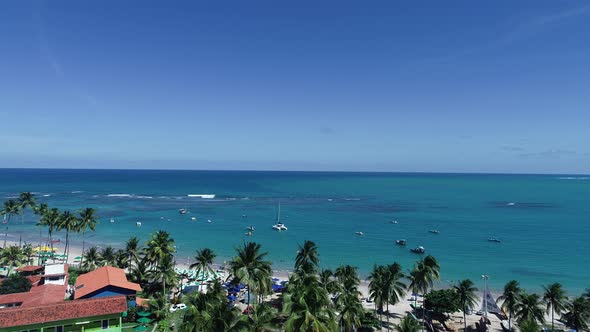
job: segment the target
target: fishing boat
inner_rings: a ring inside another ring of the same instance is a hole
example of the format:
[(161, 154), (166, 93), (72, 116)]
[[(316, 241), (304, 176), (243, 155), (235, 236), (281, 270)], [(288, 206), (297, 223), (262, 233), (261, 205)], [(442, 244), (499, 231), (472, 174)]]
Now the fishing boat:
[(187, 214), (188, 212), (188, 210), (184, 208), (180, 208), (182, 209), (179, 209), (179, 213), (182, 214)]
[(138, 221), (137, 223), (136, 221), (136, 226), (139, 227), (143, 226), (142, 225), (142, 223)]
[(435, 229), (431, 229), (433, 230), (429, 230), (430, 233), (435, 234), (439, 234), (439, 231)]
[(389, 223), (393, 224), (398, 224), (398, 221), (396, 220), (394, 220)]
[(196, 217), (191, 217), (191, 220), (196, 221)]
[(115, 221), (115, 219), (111, 218), (110, 221), (110, 223), (114, 223)]
[(254, 226), (250, 226), (246, 228), (247, 230), (251, 232), (255, 230)]
[(274, 229), (280, 231), (287, 230), (288, 228), (280, 221), (281, 207), (281, 206), (279, 201), (277, 215), (276, 219), (277, 223), (271, 227)]
[(357, 235), (362, 236), (365, 234), (363, 232), (359, 231), (354, 233)]
[(395, 241), (396, 244), (401, 246), (405, 246), (406, 244), (406, 240), (404, 239), (399, 239)]
[(425, 248), (422, 246), (418, 246), (418, 247), (410, 249), (410, 250), (412, 253), (421, 254), (425, 253)]
[(488, 242), (502, 243), (501, 242), (501, 240), (497, 238), (493, 237), (489, 238), (488, 237)]

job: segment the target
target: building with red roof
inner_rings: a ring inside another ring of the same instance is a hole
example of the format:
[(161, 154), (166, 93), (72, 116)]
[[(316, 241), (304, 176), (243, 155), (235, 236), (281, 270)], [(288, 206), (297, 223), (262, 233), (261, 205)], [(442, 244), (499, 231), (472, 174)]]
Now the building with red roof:
[(75, 288), (74, 299), (83, 299), (104, 297), (125, 295), (131, 303), (130, 303), (133, 307), (135, 304), (135, 297), (137, 293), (141, 291), (141, 285), (127, 281), (125, 270), (109, 266), (105, 266), (79, 276), (76, 281)]
[(127, 309), (127, 299), (123, 296), (117, 297), (108, 297), (71, 301), (63, 301), (59, 303), (41, 304), (28, 307), (8, 308), (0, 309), (0, 330), (8, 332), (19, 331), (57, 332), (74, 331), (88, 331), (121, 332), (122, 320), (122, 315)]

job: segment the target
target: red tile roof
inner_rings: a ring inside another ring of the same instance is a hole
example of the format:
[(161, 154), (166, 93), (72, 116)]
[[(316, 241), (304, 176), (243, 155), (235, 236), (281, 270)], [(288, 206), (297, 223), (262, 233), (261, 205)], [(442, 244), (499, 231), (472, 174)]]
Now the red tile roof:
[(16, 271), (21, 272), (32, 272), (40, 270), (44, 269), (43, 268), (43, 266), (36, 266), (30, 265), (32, 266), (25, 266), (17, 268)]
[(124, 313), (127, 309), (127, 302), (124, 296), (118, 297), (107, 297), (91, 299), (67, 301), (56, 304), (49, 304), (25, 308), (21, 307), (0, 309), (0, 328), (55, 322), (72, 319)]
[(113, 286), (121, 288), (135, 290), (137, 293), (141, 291), (140, 285), (127, 281), (125, 273), (123, 269), (116, 268), (108, 266), (105, 266), (85, 274), (78, 276), (75, 287), (75, 299), (78, 299), (94, 292), (108, 286)]
[[(25, 292), (2, 295), (0, 295), (0, 304), (18, 303), (22, 303), (21, 307), (29, 307), (56, 303), (64, 301), (67, 285), (52, 285), (48, 284), (34, 287), (31, 288), (29, 292)], [(1, 311), (6, 309), (0, 309)]]

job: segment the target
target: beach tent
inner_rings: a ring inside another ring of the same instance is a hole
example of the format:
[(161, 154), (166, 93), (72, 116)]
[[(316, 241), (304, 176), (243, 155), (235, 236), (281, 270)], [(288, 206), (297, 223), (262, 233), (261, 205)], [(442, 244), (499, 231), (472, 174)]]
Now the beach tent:
[(146, 326), (142, 325), (138, 326), (133, 329), (136, 331), (146, 331), (149, 329)]
[(142, 317), (146, 317), (151, 315), (151, 312), (144, 311), (141, 311), (137, 312), (137, 315)]

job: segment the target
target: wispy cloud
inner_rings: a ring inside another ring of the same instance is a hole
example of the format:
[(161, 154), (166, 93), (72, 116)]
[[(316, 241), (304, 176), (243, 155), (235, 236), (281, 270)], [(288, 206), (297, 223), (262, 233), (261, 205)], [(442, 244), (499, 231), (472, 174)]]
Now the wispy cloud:
[(519, 146), (503, 146), (500, 148), (504, 151), (515, 152), (520, 152), (525, 150), (525, 149)]
[(498, 37), (497, 39), (490, 40), (482, 44), (460, 50), (455, 53), (446, 55), (419, 60), (419, 62), (426, 63), (446, 62), (455, 59), (489, 51), (505, 47), (522, 40), (535, 35), (547, 29), (552, 25), (555, 25), (579, 16), (590, 14), (590, 5), (566, 10), (560, 12), (547, 15), (542, 15), (529, 18), (520, 24), (515, 26), (507, 33)]
[(577, 153), (576, 151), (564, 149), (552, 149), (548, 150), (535, 152), (522, 153), (518, 156), (525, 157), (558, 157), (572, 155), (576, 155)]

